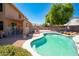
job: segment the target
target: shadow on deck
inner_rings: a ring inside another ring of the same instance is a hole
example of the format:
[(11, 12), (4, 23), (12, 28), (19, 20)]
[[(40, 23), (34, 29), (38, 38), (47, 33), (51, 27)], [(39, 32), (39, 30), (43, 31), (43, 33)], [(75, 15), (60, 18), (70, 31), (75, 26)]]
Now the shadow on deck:
[(21, 35), (9, 36), (10, 37), (1, 38), (0, 41), (0, 45), (12, 45), (16, 46), (21, 47), (23, 43), (27, 40), (32, 38), (33, 34), (29, 36), (26, 36), (26, 38), (22, 38), (24, 37)]

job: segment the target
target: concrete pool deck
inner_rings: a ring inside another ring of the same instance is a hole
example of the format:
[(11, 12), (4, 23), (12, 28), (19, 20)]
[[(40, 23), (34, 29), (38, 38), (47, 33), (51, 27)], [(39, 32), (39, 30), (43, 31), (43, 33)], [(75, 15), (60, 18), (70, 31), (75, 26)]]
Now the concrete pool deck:
[(13, 45), (18, 47), (22, 47), (25, 41), (26, 43), (27, 40), (31, 40), (29, 39), (34, 38), (40, 36), (40, 33), (36, 34), (37, 33), (33, 33), (33, 34), (25, 38), (24, 39), (22, 35), (9, 36), (9, 37), (0, 38), (0, 45)]
[(25, 42), (33, 36), (29, 36), (24, 39), (22, 35), (14, 35), (16, 36), (12, 36), (1, 38), (0, 41), (0, 45), (12, 45), (18, 47), (22, 47), (22, 46), (24, 43)]
[(73, 38), (74, 41), (77, 47), (78, 53), (79, 55), (79, 35), (75, 35)]

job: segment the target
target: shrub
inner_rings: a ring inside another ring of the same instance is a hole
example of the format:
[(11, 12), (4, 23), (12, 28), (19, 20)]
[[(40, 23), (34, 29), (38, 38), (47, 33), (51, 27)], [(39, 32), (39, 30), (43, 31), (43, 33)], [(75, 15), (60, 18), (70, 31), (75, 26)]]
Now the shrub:
[(31, 53), (29, 52), (25, 49), (18, 47), (16, 47), (11, 45), (8, 45), (4, 46), (0, 46), (0, 56), (31, 56)]

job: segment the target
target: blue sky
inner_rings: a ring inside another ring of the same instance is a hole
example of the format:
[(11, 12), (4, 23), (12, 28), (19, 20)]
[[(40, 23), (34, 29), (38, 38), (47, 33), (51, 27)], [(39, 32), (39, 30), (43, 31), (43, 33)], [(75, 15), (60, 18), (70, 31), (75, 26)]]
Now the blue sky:
[[(47, 14), (50, 9), (51, 4), (49, 3), (17, 3), (15, 4), (18, 9), (26, 16), (29, 20), (30, 21), (33, 23), (39, 24), (43, 24), (45, 19), (45, 15)], [(75, 17), (79, 16), (79, 3), (75, 3), (74, 5), (73, 3), (74, 9), (75, 11), (73, 16), (75, 16)]]

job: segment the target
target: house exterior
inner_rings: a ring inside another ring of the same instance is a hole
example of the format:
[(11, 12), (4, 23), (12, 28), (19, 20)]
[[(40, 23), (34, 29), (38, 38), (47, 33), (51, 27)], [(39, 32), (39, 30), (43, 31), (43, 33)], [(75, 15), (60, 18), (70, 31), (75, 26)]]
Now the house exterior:
[[(2, 33), (2, 32), (6, 34), (7, 35), (11, 34), (9, 35), (17, 34), (24, 34), (26, 30), (28, 32), (30, 32), (28, 31), (32, 29), (32, 23), (28, 21), (28, 19), (16, 8), (14, 4), (8, 3), (0, 3), (0, 33)], [(29, 29), (26, 29), (27, 28)]]

